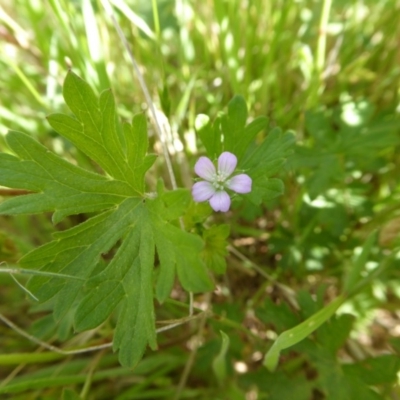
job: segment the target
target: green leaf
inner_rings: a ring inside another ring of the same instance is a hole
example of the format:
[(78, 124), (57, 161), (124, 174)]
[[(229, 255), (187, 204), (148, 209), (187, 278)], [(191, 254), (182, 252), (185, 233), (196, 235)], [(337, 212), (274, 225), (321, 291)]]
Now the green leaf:
[(207, 292), (213, 289), (213, 285), (204, 264), (199, 257), (204, 244), (198, 236), (190, 234), (170, 225), (164, 229), (165, 234), (165, 238), (169, 238), (171, 244), (175, 252), (177, 272), (177, 274), (182, 285), (185, 290), (195, 293)]
[(221, 274), (225, 273), (226, 267), (226, 262), (225, 258), (228, 252), (227, 249), (227, 238), (229, 237), (230, 229), (229, 225), (221, 224), (223, 225), (215, 225), (208, 229), (203, 231), (203, 239), (205, 243), (205, 246), (202, 252), (202, 256), (208, 268), (209, 268), (217, 274)]
[(144, 193), (144, 178), (145, 174), (155, 161), (156, 157), (155, 155), (146, 155), (148, 146), (147, 133), (147, 122), (144, 114), (138, 114), (133, 117), (132, 124), (125, 123), (123, 126), (124, 138), (127, 147), (126, 152), (127, 162), (133, 174), (133, 179), (132, 183), (135, 182), (135, 186), (140, 193)]
[(245, 196), (255, 205), (259, 205), (264, 201), (268, 201), (284, 193), (284, 187), (282, 181), (271, 177), (277, 173), (282, 169), (294, 143), (294, 137), (290, 132), (282, 133), (280, 129), (276, 128), (269, 133), (261, 144), (250, 148), (247, 152), (244, 159), (239, 165), (253, 180), (252, 191)]
[(176, 220), (183, 215), (186, 211), (191, 201), (191, 192), (187, 189), (175, 189), (177, 190), (167, 192), (162, 196), (162, 200), (165, 205), (165, 214), (163, 215), (164, 219), (169, 221)]
[(339, 307), (345, 300), (344, 296), (340, 296), (315, 314), (297, 326), (284, 332), (278, 336), (274, 343), (265, 356), (263, 364), (270, 371), (274, 371), (278, 363), (280, 352), (284, 349), (288, 348), (300, 342), (313, 332), (333, 315)]
[(63, 335), (67, 336), (72, 320), (76, 330), (93, 329), (117, 312), (114, 349), (118, 350), (121, 364), (132, 367), (140, 360), (148, 345), (154, 350), (157, 346), (156, 339), (153, 291), (153, 273), (156, 250), (160, 264), (155, 296), (161, 301), (167, 299), (177, 274), (184, 289), (193, 292), (211, 291), (213, 285), (201, 257), (204, 243), (200, 237), (177, 228), (174, 224), (186, 211), (190, 203), (190, 193), (186, 190), (166, 191), (159, 185), (157, 194), (145, 194), (145, 174), (155, 160), (155, 156), (146, 154), (148, 146), (146, 117), (141, 114), (135, 116), (131, 124), (122, 125), (117, 121), (114, 100), (110, 91), (105, 91), (98, 98), (87, 84), (70, 71), (64, 83), (64, 97), (75, 117), (58, 114), (49, 117), (50, 124), (102, 168), (106, 176), (90, 172), (65, 161), (25, 134), (13, 131), (7, 135), (7, 142), (13, 154), (0, 154), (0, 185), (28, 190), (32, 193), (7, 200), (0, 204), (0, 214), (35, 213), (53, 211), (53, 222), (58, 222), (69, 214), (96, 213), (78, 225), (64, 231), (53, 233), (54, 240), (31, 251), (20, 260), (21, 272), (31, 271), (32, 277), (28, 284), (29, 290), (41, 301), (49, 301), (54, 310), (53, 314)]
[(171, 224), (166, 224), (165, 221), (173, 221), (186, 212), (189, 205), (192, 204), (189, 191), (185, 189), (179, 189), (172, 192), (165, 192), (161, 180), (158, 184), (158, 198), (149, 205), (152, 211), (151, 215), (154, 231), (154, 235), (157, 252), (160, 264), (158, 273), (156, 288), (156, 296), (158, 301), (162, 303), (169, 295), (172, 289), (176, 273), (178, 274), (180, 282), (185, 289), (192, 292), (202, 292), (212, 290), (212, 285), (203, 261), (199, 256), (204, 247), (204, 242), (197, 236), (184, 231)]
[(78, 148), (89, 157), (95, 161), (113, 178), (125, 181), (139, 193), (142, 193), (143, 185), (143, 175), (142, 170), (151, 166), (151, 163), (146, 163), (143, 157), (147, 149), (147, 136), (146, 121), (143, 115), (133, 119), (133, 128), (130, 133), (126, 124), (123, 130), (125, 135), (121, 135), (122, 129), (116, 118), (115, 102), (110, 90), (104, 91), (98, 100), (88, 84), (70, 71), (64, 83), (63, 95), (68, 106), (74, 114), (75, 118), (61, 114), (53, 114), (48, 117), (49, 124), (63, 136), (68, 139)]
[(316, 364), (319, 376), (318, 381), (319, 385), (329, 399), (342, 400), (364, 399), (367, 400), (378, 400), (382, 398), (372, 391), (357, 378), (345, 375), (339, 364), (333, 360), (319, 360)]
[(252, 191), (246, 196), (250, 201), (256, 205), (260, 205), (264, 201), (268, 201), (273, 199), (283, 194), (284, 192), (284, 186), (283, 182), (279, 179), (275, 178), (268, 178), (264, 176), (260, 176), (253, 181)]
[(253, 179), (255, 179), (260, 176), (265, 176), (269, 177), (278, 172), (284, 165), (286, 157), (290, 154), (294, 141), (294, 135), (290, 132), (283, 133), (278, 127), (270, 131), (263, 142), (259, 145), (248, 151), (242, 163), (240, 163), (239, 167), (249, 171)]
[(215, 122), (211, 124), (209, 117), (203, 114), (199, 114), (196, 118), (195, 125), (197, 133), (199, 137), (206, 149), (207, 153), (212, 160), (216, 158), (222, 153), (222, 134), (223, 136), (223, 146), (225, 151), (229, 151), (236, 155), (240, 161), (247, 149), (258, 133), (267, 127), (268, 120), (264, 117), (259, 117), (252, 121), (249, 125), (245, 126), (247, 118), (247, 106), (243, 96), (236, 96), (228, 103), (228, 111), (227, 115), (217, 118)]
[(255, 138), (258, 133), (266, 129), (268, 124), (268, 119), (262, 116), (255, 119), (249, 124), (245, 128), (235, 147), (234, 153), (236, 154), (239, 160), (242, 158), (246, 151), (249, 146)]
[(318, 167), (306, 183), (311, 200), (323, 193), (330, 188), (332, 184), (336, 181), (340, 181), (343, 176), (339, 160), (335, 155), (329, 154), (324, 154), (324, 158), (320, 161)]
[(296, 400), (309, 400), (313, 398), (313, 381), (307, 378), (302, 374), (291, 374), (288, 376), (284, 372), (278, 371), (271, 373), (262, 369), (257, 370), (239, 376), (241, 387), (245, 386), (249, 390), (255, 386), (257, 387), (260, 392), (266, 395), (268, 400), (281, 400), (285, 399)]
[(230, 341), (229, 336), (222, 331), (220, 331), (221, 336), (222, 340), (220, 351), (214, 359), (212, 363), (212, 367), (215, 375), (220, 385), (223, 384), (227, 374), (226, 359), (226, 355), (229, 347)]
[(140, 361), (148, 343), (153, 350), (157, 347), (156, 339), (154, 309), (153, 305), (152, 282), (152, 273), (154, 261), (154, 242), (151, 225), (149, 221), (149, 217), (146, 213), (142, 217), (140, 222), (135, 230), (136, 239), (131, 244), (137, 244), (138, 248), (137, 253), (125, 275), (122, 283), (125, 294), (125, 300), (118, 321), (114, 338), (113, 346), (114, 350), (120, 349), (119, 360), (123, 366), (134, 366)]
[(124, 179), (127, 174), (127, 163), (121, 162), (125, 157), (122, 150), (121, 140), (117, 133), (116, 124), (116, 116), (114, 100), (110, 90), (104, 91), (99, 100), (95, 95), (89, 85), (73, 73), (70, 70), (64, 83), (63, 92), (64, 98), (67, 104), (75, 116), (75, 118), (60, 114), (53, 114), (48, 117), (49, 124), (58, 132), (68, 139), (77, 147), (92, 159), (98, 163), (109, 175), (117, 179)]
[[(300, 309), (300, 313), (303, 318), (307, 318), (311, 316), (317, 312), (323, 306), (323, 302), (320, 301), (320, 298), (315, 298), (309, 290), (303, 289), (299, 289), (296, 294), (297, 296), (297, 301)], [(323, 286), (319, 287), (322, 288)]]
[(400, 359), (398, 355), (390, 354), (386, 354), (378, 357), (368, 358), (359, 362), (343, 365), (343, 371), (346, 376), (359, 379), (361, 381), (366, 385), (373, 386), (385, 384), (392, 384), (396, 383), (398, 374), (400, 367)]
[[(79, 225), (68, 230), (54, 234), (55, 240), (36, 249), (24, 256), (20, 262), (22, 267), (36, 269), (40, 268), (45, 271), (56, 272), (88, 279), (98, 263), (102, 254), (106, 253), (121, 239), (131, 226), (135, 226), (143, 211), (144, 207), (141, 200), (136, 198), (128, 198), (117, 208), (110, 210), (90, 219)], [(30, 282), (29, 287), (42, 302), (54, 297), (54, 315), (56, 319), (60, 319), (68, 312), (82, 288), (84, 282), (74, 281), (68, 282), (55, 278), (34, 276)]]
[(228, 103), (228, 111), (227, 115), (222, 118), (221, 123), (222, 132), (224, 136), (224, 147), (225, 151), (229, 151), (238, 156), (238, 151), (243, 149), (239, 149), (239, 143), (244, 134), (245, 126), (248, 114), (247, 110), (247, 106), (245, 100), (242, 96), (236, 96)]
[(280, 172), (294, 144), (294, 136), (291, 132), (282, 133), (279, 128), (273, 129), (259, 144), (255, 143), (256, 135), (267, 128), (268, 120), (264, 117), (258, 117), (246, 126), (247, 115), (247, 106), (243, 96), (236, 96), (229, 102), (227, 114), (219, 118), (212, 124), (207, 116), (201, 114), (196, 117), (196, 128), (198, 135), (206, 149), (208, 155), (213, 161), (222, 153), (222, 146), (225, 151), (233, 152), (238, 159), (238, 168), (252, 178), (252, 191), (245, 196), (254, 204), (258, 206), (264, 201), (268, 201), (284, 193), (283, 181), (270, 177)]
[(212, 124), (210, 121), (209, 117), (203, 114), (199, 114), (196, 118), (195, 125), (196, 130), (199, 137), (203, 144), (206, 149), (208, 155), (212, 160), (216, 158), (220, 155), (222, 151), (222, 147), (220, 125), (220, 119), (216, 119), (216, 121)]
[(160, 301), (165, 301), (165, 293), (169, 293), (172, 288), (172, 270), (176, 270), (177, 274), (182, 285), (185, 290), (196, 293), (211, 291), (213, 286), (204, 264), (199, 256), (204, 246), (203, 241), (197, 236), (184, 231), (170, 224), (165, 224), (157, 213), (152, 213), (152, 221), (154, 229), (154, 238), (156, 247), (160, 260), (161, 273), (158, 280), (168, 276), (168, 284), (157, 284), (163, 286), (163, 290), (161, 291), (164, 295), (159, 298)]
[(68, 215), (89, 212), (93, 212), (108, 208), (122, 202), (126, 197), (135, 193), (125, 182), (117, 181), (111, 181), (105, 177), (86, 171), (63, 160), (51, 153), (45, 148), (27, 135), (19, 132), (10, 132), (6, 138), (8, 146), (18, 155), (19, 159), (8, 154), (0, 154), (0, 184), (5, 186), (42, 192), (40, 193), (14, 197), (0, 204), (0, 214), (19, 214), (36, 213), (48, 211), (55, 211), (53, 218), (55, 223)]
[(352, 329), (355, 319), (354, 315), (346, 314), (341, 315), (330, 319), (327, 323), (323, 325), (318, 329), (317, 334), (318, 340), (326, 350), (328, 350), (333, 356), (343, 346), (349, 335)]
[(79, 331), (91, 329), (101, 324), (111, 313), (124, 297), (126, 293), (123, 286), (124, 281), (127, 274), (131, 268), (136, 268), (135, 260), (138, 256), (140, 244), (140, 237), (138, 237), (140, 230), (139, 223), (130, 231), (111, 262), (108, 265), (105, 270), (98, 275), (93, 277), (89, 283), (91, 287), (90, 291), (80, 303), (75, 314), (75, 328)]
[(292, 327), (299, 323), (299, 319), (286, 303), (275, 304), (271, 299), (267, 298), (263, 306), (256, 309), (256, 313), (257, 317), (261, 319), (264, 323), (269, 324), (273, 324), (279, 330), (287, 329)]
[[(212, 284), (206, 270), (199, 257), (203, 244), (200, 238), (164, 222), (158, 215), (150, 215), (148, 208), (140, 199), (133, 198), (125, 200), (116, 210), (106, 212), (90, 219), (78, 226), (56, 234), (56, 240), (29, 253), (21, 261), (22, 266), (29, 268), (37, 268), (41, 266), (47, 271), (67, 273), (82, 278), (88, 279), (89, 294), (80, 301), (75, 314), (75, 326), (77, 330), (91, 329), (102, 323), (122, 301), (122, 310), (119, 316), (114, 343), (115, 349), (120, 349), (120, 364), (132, 366), (139, 361), (148, 343), (154, 349), (156, 345), (152, 293), (152, 273), (154, 261), (154, 247), (156, 246), (159, 256), (162, 270), (166, 270), (169, 275), (169, 283), (166, 288), (158, 289), (158, 297), (162, 302), (168, 296), (173, 284), (176, 267), (181, 284), (186, 290), (194, 292), (204, 292), (212, 289)], [(82, 290), (83, 282), (68, 282), (45, 276), (32, 278), (29, 287), (40, 300), (54, 299), (54, 316), (59, 320), (71, 309)], [(114, 258), (100, 274), (91, 277), (101, 255), (106, 252), (121, 238), (123, 241)]]
[(159, 302), (163, 303), (169, 296), (173, 287), (176, 273), (176, 254), (173, 249), (169, 242), (164, 241), (164, 236), (156, 232), (155, 234), (157, 250), (157, 255), (158, 253), (160, 263), (156, 286), (156, 297)]

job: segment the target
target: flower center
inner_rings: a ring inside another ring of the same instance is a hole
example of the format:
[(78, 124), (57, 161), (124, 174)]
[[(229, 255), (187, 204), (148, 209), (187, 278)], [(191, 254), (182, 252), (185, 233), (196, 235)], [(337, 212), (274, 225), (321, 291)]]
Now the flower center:
[(226, 174), (220, 173), (216, 173), (218, 174), (215, 174), (212, 184), (216, 190), (224, 190), (227, 177)]

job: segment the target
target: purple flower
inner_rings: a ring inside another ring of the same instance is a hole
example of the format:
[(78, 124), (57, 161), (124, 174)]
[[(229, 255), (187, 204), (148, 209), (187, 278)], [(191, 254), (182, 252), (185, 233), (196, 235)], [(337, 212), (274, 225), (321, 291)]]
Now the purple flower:
[(206, 157), (200, 157), (194, 168), (197, 175), (205, 180), (194, 184), (192, 190), (192, 194), (194, 201), (198, 202), (209, 201), (212, 208), (216, 211), (226, 212), (230, 209), (231, 199), (225, 189), (229, 189), (237, 193), (248, 193), (251, 191), (252, 179), (246, 174), (242, 174), (236, 175), (230, 178), (236, 167), (237, 163), (237, 157), (233, 154), (229, 152), (223, 152), (218, 159), (218, 172), (210, 159)]

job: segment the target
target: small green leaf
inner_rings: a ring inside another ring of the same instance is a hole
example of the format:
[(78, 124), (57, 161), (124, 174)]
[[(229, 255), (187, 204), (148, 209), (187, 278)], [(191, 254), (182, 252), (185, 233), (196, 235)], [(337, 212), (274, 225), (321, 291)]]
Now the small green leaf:
[(347, 314), (343, 314), (331, 319), (325, 324), (320, 327), (317, 332), (318, 342), (320, 342), (325, 349), (331, 352), (332, 355), (335, 355), (338, 350), (343, 346), (349, 335), (353, 327), (355, 319), (354, 315)]
[(290, 154), (294, 141), (294, 135), (290, 132), (283, 133), (278, 127), (270, 131), (263, 142), (259, 145), (248, 151), (242, 163), (240, 163), (239, 167), (249, 171), (253, 180), (260, 176), (265, 176), (269, 177), (277, 172), (281, 169), (285, 162), (286, 157)]
[(203, 239), (205, 243), (205, 246), (202, 252), (202, 256), (208, 268), (209, 268), (217, 274), (221, 274), (225, 273), (226, 267), (226, 262), (225, 258), (227, 254), (227, 238), (229, 237), (230, 229), (229, 225), (224, 224), (220, 225), (215, 225), (208, 229), (203, 231)]
[(205, 292), (212, 290), (213, 286), (204, 264), (199, 256), (205, 243), (197, 236), (184, 231), (170, 224), (165, 224), (155, 213), (153, 216), (154, 238), (161, 265), (161, 278), (167, 276), (168, 284), (157, 283), (162, 286), (163, 290), (159, 289), (164, 295), (159, 298), (162, 302), (165, 298), (165, 293), (172, 288), (171, 284), (172, 280), (172, 269), (176, 268), (179, 280), (185, 290), (196, 293)]
[(220, 350), (218, 354), (214, 359), (212, 365), (213, 370), (219, 384), (222, 385), (224, 382), (227, 375), (226, 366), (226, 356), (230, 342), (229, 336), (222, 331), (220, 331), (221, 336), (222, 340)]
[(160, 263), (156, 286), (156, 297), (159, 302), (164, 302), (169, 295), (173, 286), (176, 272), (182, 285), (187, 291), (196, 292), (203, 292), (211, 290), (213, 286), (207, 272), (207, 270), (201, 258), (199, 257), (204, 246), (203, 241), (197, 236), (187, 232), (165, 221), (172, 221), (184, 212), (190, 203), (190, 193), (186, 190), (176, 190), (172, 192), (165, 192), (161, 181), (159, 182), (158, 189), (158, 198), (153, 201), (149, 205), (152, 211), (151, 215), (152, 219), (154, 239), (159, 260)]
[(252, 191), (246, 196), (250, 201), (256, 205), (260, 205), (264, 201), (268, 201), (273, 199), (283, 194), (284, 192), (284, 186), (283, 182), (279, 179), (275, 178), (268, 178), (264, 176), (261, 176), (254, 180), (253, 179), (253, 184)]
[(164, 192), (161, 196), (161, 199), (164, 204), (163, 213), (163, 218), (168, 221), (175, 220), (182, 216), (185, 212), (189, 205), (191, 200), (191, 195), (189, 190), (185, 189), (175, 189), (177, 190)]
[(261, 308), (256, 309), (256, 313), (257, 317), (261, 319), (264, 323), (269, 324), (273, 324), (277, 330), (281, 330), (288, 329), (299, 323), (299, 319), (286, 303), (275, 304), (271, 299), (267, 298), (264, 304)]
[(306, 183), (311, 200), (323, 193), (336, 181), (341, 181), (343, 178), (343, 174), (341, 166), (340, 161), (336, 155), (330, 154), (324, 154), (323, 158), (318, 164), (318, 166), (313, 174)]
[(117, 179), (125, 179), (127, 172), (127, 163), (121, 162), (125, 158), (122, 149), (121, 142), (118, 136), (116, 126), (116, 116), (114, 100), (110, 90), (104, 91), (98, 99), (89, 85), (72, 72), (70, 70), (64, 82), (63, 92), (64, 98), (67, 104), (77, 119), (61, 114), (53, 114), (48, 117), (49, 124), (58, 132), (68, 139), (77, 147), (100, 165), (108, 174)]
[(144, 114), (138, 114), (133, 117), (132, 125), (125, 123), (123, 126), (124, 138), (127, 145), (127, 162), (133, 174), (132, 178), (135, 185), (140, 193), (144, 193), (144, 178), (145, 174), (155, 161), (156, 157), (155, 155), (146, 155), (148, 147), (147, 128), (147, 121)]
[(280, 129), (276, 128), (269, 133), (260, 145), (251, 147), (247, 152), (242, 162), (239, 163), (239, 167), (243, 169), (253, 180), (252, 191), (245, 196), (255, 205), (259, 205), (264, 201), (268, 201), (284, 193), (284, 187), (282, 181), (271, 177), (280, 171), (284, 165), (294, 143), (294, 137), (290, 132), (282, 133)]
[(221, 154), (222, 150), (221, 134), (219, 126), (220, 124), (220, 119), (217, 118), (213, 125), (210, 121), (209, 117), (203, 114), (201, 114), (196, 117), (195, 125), (197, 133), (204, 146), (206, 149), (208, 155), (212, 160), (216, 158)]
[(239, 138), (234, 150), (234, 154), (241, 160), (247, 150), (249, 146), (255, 138), (258, 133), (266, 129), (268, 124), (268, 119), (262, 116), (253, 120), (250, 124), (246, 126), (240, 138)]
[(126, 124), (123, 130), (125, 135), (121, 135), (122, 129), (117, 120), (114, 98), (110, 90), (106, 90), (101, 94), (99, 99), (95, 96), (90, 86), (76, 75), (70, 71), (64, 83), (64, 99), (77, 119), (61, 114), (53, 114), (48, 117), (49, 123), (55, 130), (68, 139), (78, 148), (89, 157), (95, 161), (111, 176), (117, 180), (125, 181), (139, 193), (143, 193), (143, 179), (144, 173), (151, 165), (150, 160), (154, 161), (154, 157), (147, 161), (143, 159), (147, 149), (147, 138), (146, 119), (143, 115), (136, 116), (133, 120), (132, 132), (129, 132), (129, 128)]
[(275, 370), (279, 360), (280, 352), (284, 349), (288, 348), (300, 342), (313, 332), (333, 315), (339, 307), (345, 300), (344, 296), (340, 296), (315, 314), (297, 326), (284, 332), (278, 336), (274, 343), (265, 356), (263, 364), (270, 372)]
[(156, 290), (156, 297), (159, 302), (162, 303), (167, 299), (170, 294), (173, 287), (174, 282), (176, 273), (176, 254), (173, 249), (169, 242), (164, 241), (165, 237), (157, 231), (154, 232), (156, 245), (157, 253), (159, 257), (160, 264), (159, 269), (159, 274), (157, 279)]
[(224, 136), (224, 150), (229, 151), (236, 155), (239, 148), (239, 144), (241, 139), (244, 135), (245, 126), (247, 118), (247, 106), (245, 100), (242, 96), (237, 95), (229, 102), (228, 107), (228, 111), (227, 115), (222, 118), (221, 123), (222, 132)]
[(207, 153), (211, 159), (217, 158), (222, 151), (222, 134), (223, 136), (223, 147), (225, 151), (231, 152), (237, 156), (239, 160), (243, 157), (248, 147), (258, 133), (266, 128), (268, 120), (264, 117), (259, 117), (252, 121), (249, 125), (245, 126), (247, 118), (247, 106), (243, 96), (236, 96), (228, 103), (228, 111), (227, 115), (217, 118), (215, 122), (211, 124), (209, 117), (203, 114), (199, 114), (196, 118), (195, 125), (197, 133), (199, 137), (206, 149)]

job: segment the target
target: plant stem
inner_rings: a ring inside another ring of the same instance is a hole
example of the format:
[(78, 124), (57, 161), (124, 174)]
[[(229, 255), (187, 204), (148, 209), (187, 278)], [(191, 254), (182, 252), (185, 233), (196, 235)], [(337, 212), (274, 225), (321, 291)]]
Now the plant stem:
[[(183, 388), (185, 387), (188, 378), (197, 354), (198, 349), (201, 343), (203, 338), (203, 334), (207, 318), (208, 313), (206, 311), (200, 321), (198, 332), (197, 339), (187, 361), (183, 372), (176, 392), (173, 400), (179, 400), (181, 396)], [(211, 299), (211, 294), (207, 292), (206, 298), (207, 308), (209, 307)]]

